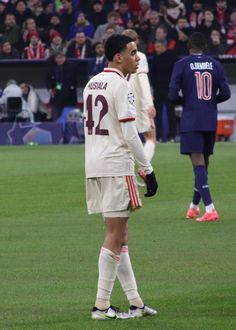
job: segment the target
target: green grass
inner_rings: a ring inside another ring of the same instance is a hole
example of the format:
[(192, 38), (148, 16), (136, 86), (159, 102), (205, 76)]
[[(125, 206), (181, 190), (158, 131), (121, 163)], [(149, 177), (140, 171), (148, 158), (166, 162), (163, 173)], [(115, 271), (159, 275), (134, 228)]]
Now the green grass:
[[(97, 260), (104, 233), (104, 225), (100, 216), (87, 217), (84, 182), (84, 146), (44, 146), (0, 147), (0, 329), (43, 329), (47, 330), (96, 329), (182, 329), (221, 330), (236, 329), (236, 218), (236, 144), (228, 143), (218, 143), (211, 161), (209, 180), (214, 201), (220, 215), (220, 220), (215, 223), (197, 223), (183, 218), (191, 198), (193, 177), (190, 162), (187, 157), (179, 155), (178, 144), (158, 144), (155, 158), (153, 164), (159, 179), (160, 189), (157, 197), (150, 199), (143, 199), (143, 209), (133, 214), (130, 220), (130, 252), (140, 292), (146, 303), (159, 309), (159, 316), (138, 320), (99, 322), (90, 320), (90, 310), (94, 303), (97, 281)], [(117, 283), (112, 298), (113, 305), (127, 309), (127, 301)]]

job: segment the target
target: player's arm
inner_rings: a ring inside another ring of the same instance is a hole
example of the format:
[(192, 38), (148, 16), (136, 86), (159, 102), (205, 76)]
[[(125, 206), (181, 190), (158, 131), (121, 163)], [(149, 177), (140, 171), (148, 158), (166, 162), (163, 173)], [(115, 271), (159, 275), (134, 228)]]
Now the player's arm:
[(123, 80), (121, 85), (117, 84), (114, 97), (115, 102), (115, 106), (118, 118), (120, 122), (123, 135), (123, 137), (130, 151), (138, 163), (139, 168), (141, 168), (146, 175), (147, 183), (147, 191), (145, 196), (148, 197), (155, 195), (157, 190), (158, 186), (154, 172), (152, 167), (150, 163), (146, 158), (144, 151), (143, 146), (141, 141), (135, 124), (136, 110), (134, 106), (134, 96), (130, 88), (130, 85), (127, 81)]
[(226, 78), (224, 70), (222, 65), (219, 65), (219, 92), (216, 97), (216, 102), (219, 103), (223, 102), (229, 99), (231, 95), (231, 93), (228, 82), (227, 78)]
[(138, 163), (139, 168), (143, 170), (146, 175), (152, 173), (153, 169), (150, 163), (146, 158), (141, 140), (138, 134), (137, 129), (135, 123), (135, 121), (127, 121), (125, 122), (121, 122), (121, 126), (124, 138), (128, 146), (134, 157)]
[(150, 163), (146, 158), (143, 147), (142, 143), (138, 134), (137, 129), (135, 123), (135, 121), (124, 121), (126, 122), (121, 122), (121, 126), (124, 138), (127, 144), (129, 149), (138, 163), (139, 168), (141, 168), (144, 172), (146, 176), (146, 179), (147, 191), (145, 194), (146, 197), (150, 197), (156, 194), (158, 187), (157, 181), (152, 167)]
[(152, 167), (150, 163), (146, 158), (144, 153), (143, 146), (138, 133), (135, 123), (136, 116), (135, 99), (134, 95), (132, 92), (130, 85), (126, 80), (122, 80), (119, 85), (117, 84), (114, 94), (115, 107), (117, 114), (119, 122), (120, 120), (123, 136), (128, 146), (134, 157), (137, 161), (139, 166), (143, 170), (145, 174), (149, 174), (153, 171)]
[(171, 79), (169, 85), (169, 91), (168, 95), (171, 102), (178, 104), (183, 104), (184, 99), (183, 98), (183, 97), (179, 95), (179, 94), (181, 87), (181, 80), (182, 75), (181, 70), (182, 72), (179, 62), (178, 62), (176, 63), (175, 64), (172, 73)]

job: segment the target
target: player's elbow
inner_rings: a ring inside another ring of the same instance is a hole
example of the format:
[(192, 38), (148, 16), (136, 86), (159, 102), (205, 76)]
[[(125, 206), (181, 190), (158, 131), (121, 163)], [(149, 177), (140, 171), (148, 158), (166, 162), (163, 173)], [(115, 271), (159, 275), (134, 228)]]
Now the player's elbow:
[(137, 140), (137, 138), (138, 134), (134, 133), (132, 134), (125, 134), (124, 137), (125, 140), (128, 145), (130, 144), (128, 143), (132, 143), (132, 142)]
[(223, 92), (217, 95), (217, 103), (221, 103), (227, 101), (229, 98), (230, 100), (231, 94), (231, 93), (230, 89), (228, 89)]
[(225, 96), (226, 100), (230, 99), (231, 95), (231, 92), (229, 88), (225, 94)]

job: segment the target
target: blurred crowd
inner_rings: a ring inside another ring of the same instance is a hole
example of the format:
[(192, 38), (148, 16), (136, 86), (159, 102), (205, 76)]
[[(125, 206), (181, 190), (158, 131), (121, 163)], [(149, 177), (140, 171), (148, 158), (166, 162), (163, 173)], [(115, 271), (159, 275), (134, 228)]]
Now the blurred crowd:
[(112, 33), (121, 33), (125, 28), (134, 29), (138, 34), (140, 39), (139, 46), (140, 50), (151, 56), (155, 51), (155, 41), (167, 41), (167, 48), (175, 52), (176, 56), (182, 56), (188, 53), (187, 45), (190, 34), (196, 30), (204, 33), (208, 40), (208, 52), (213, 55), (226, 54), (236, 54), (236, 4), (234, 0), (210, 0), (206, 1), (198, 0), (167, 0), (161, 1), (153, 0), (19, 0), (0, 0), (0, 59), (24, 59), (33, 60), (49, 58), (59, 51), (63, 51), (67, 57), (82, 59), (96, 56), (95, 50), (98, 45), (102, 45)]
[(42, 101), (34, 87), (27, 81), (16, 82), (14, 79), (7, 82), (0, 98), (0, 121), (56, 121), (61, 119), (66, 109), (78, 107), (77, 81), (78, 77), (76, 62), (69, 59), (89, 59), (90, 66), (89, 73), (92, 76), (102, 71), (107, 64), (105, 56), (104, 45), (108, 37), (115, 33), (122, 33), (128, 29), (136, 32), (138, 49), (150, 58), (149, 78), (152, 90), (155, 108), (158, 109), (156, 117), (157, 138), (160, 142), (163, 136), (162, 119), (162, 109), (166, 108), (170, 140), (175, 141), (178, 130), (180, 116), (168, 97), (168, 87), (173, 67), (178, 57), (188, 55), (188, 40), (193, 31), (202, 32), (206, 37), (208, 44), (207, 52), (212, 55), (231, 54), (236, 55), (236, 0), (166, 0), (162, 1), (154, 0), (0, 0), (0, 60), (13, 59), (38, 60), (43, 59), (51, 59), (50, 66), (45, 82), (45, 88), (48, 92), (49, 102)]

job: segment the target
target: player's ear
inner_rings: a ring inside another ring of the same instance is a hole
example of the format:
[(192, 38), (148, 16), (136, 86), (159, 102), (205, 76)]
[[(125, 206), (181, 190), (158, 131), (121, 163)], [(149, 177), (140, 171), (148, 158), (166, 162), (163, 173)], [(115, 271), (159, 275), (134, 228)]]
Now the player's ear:
[(115, 54), (114, 58), (115, 56), (115, 61), (120, 64), (122, 60), (122, 54), (120, 53), (119, 53)]

